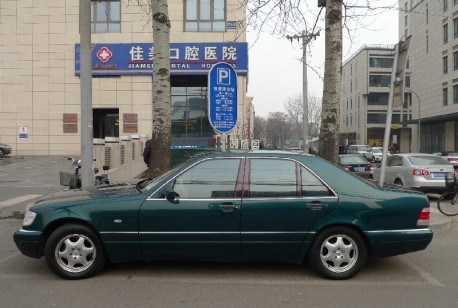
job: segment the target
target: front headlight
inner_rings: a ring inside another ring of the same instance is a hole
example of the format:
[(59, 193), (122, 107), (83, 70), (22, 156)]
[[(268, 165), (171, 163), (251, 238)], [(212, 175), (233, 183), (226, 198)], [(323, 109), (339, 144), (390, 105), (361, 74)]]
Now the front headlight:
[(29, 211), (25, 214), (23, 221), (23, 226), (28, 226), (32, 224), (37, 215), (35, 212)]

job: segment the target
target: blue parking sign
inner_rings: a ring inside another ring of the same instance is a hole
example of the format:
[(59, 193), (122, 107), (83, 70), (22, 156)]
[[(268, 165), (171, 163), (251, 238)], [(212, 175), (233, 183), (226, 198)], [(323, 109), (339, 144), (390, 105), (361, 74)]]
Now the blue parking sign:
[(208, 106), (209, 110), (209, 120), (214, 130), (220, 133), (228, 133), (235, 128), (237, 121), (237, 75), (233, 67), (226, 63), (221, 62), (214, 65), (211, 69), (208, 76), (208, 96), (209, 102)]

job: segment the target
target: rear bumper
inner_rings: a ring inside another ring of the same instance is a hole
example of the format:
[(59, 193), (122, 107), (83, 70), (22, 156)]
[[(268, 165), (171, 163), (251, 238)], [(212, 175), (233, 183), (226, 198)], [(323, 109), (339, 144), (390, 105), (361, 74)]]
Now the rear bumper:
[(367, 238), (371, 247), (371, 252), (374, 257), (388, 257), (407, 253), (416, 251), (423, 250), (429, 245), (433, 237), (433, 233), (430, 228), (425, 228), (421, 229), (395, 230), (371, 231), (364, 232)]
[(41, 232), (37, 231), (30, 231), (21, 229), (21, 230), (15, 232), (13, 236), (15, 244), (21, 253), (26, 256), (34, 258), (39, 258), (42, 256), (41, 241)]

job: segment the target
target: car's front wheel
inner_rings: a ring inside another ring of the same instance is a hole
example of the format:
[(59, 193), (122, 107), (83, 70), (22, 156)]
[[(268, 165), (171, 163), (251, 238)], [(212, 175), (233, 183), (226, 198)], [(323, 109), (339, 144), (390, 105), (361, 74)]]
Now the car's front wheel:
[(5, 154), (4, 150), (2, 149), (0, 149), (0, 158), (4, 156)]
[(308, 255), (308, 259), (311, 266), (321, 275), (326, 278), (339, 280), (343, 279), (347, 279), (358, 273), (367, 261), (367, 249), (365, 241), (359, 232), (349, 227), (341, 226), (326, 229), (318, 234), (312, 245)]
[(49, 237), (46, 243), (45, 250), (45, 257), (48, 265), (53, 272), (59, 276), (66, 279), (82, 279), (91, 277), (100, 271), (104, 266), (106, 262), (106, 255), (102, 245), (97, 235), (88, 226), (73, 223), (64, 225), (56, 229)]

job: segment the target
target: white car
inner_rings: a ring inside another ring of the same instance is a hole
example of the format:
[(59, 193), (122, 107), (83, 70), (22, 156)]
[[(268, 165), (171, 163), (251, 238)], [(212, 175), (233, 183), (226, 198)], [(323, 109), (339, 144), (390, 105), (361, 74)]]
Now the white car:
[[(381, 162), (382, 160), (383, 151), (383, 147), (372, 147), (364, 155), (366, 159), (374, 163)], [(388, 154), (389, 155), (390, 155), (389, 151)]]
[[(417, 153), (411, 153), (407, 154), (397, 154), (387, 157), (384, 182), (390, 184), (395, 184), (419, 190), (423, 192), (438, 192), (446, 190), (445, 182), (445, 178), (448, 174), (453, 172), (453, 166), (449, 161), (442, 157), (433, 154)], [(380, 177), (381, 166), (377, 166), (368, 177), (378, 181)]]

